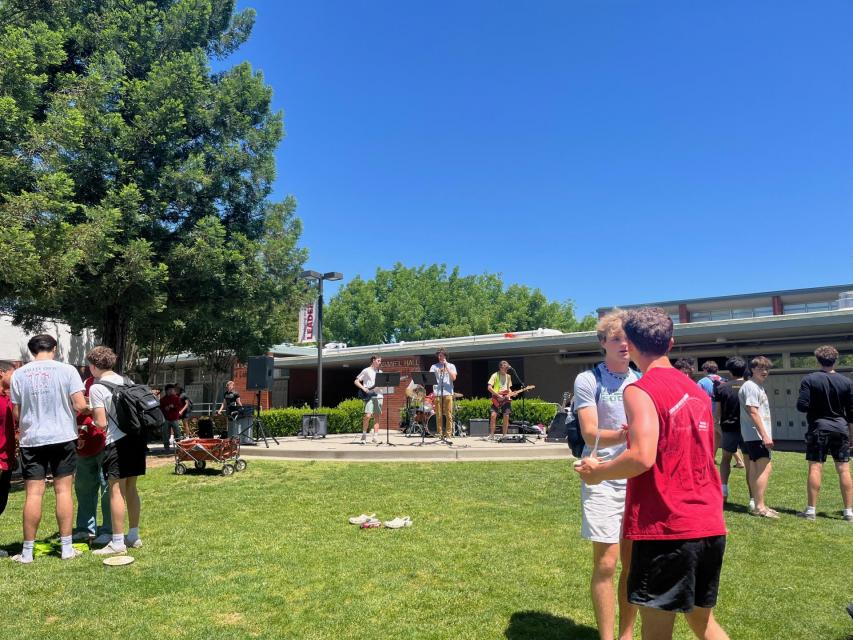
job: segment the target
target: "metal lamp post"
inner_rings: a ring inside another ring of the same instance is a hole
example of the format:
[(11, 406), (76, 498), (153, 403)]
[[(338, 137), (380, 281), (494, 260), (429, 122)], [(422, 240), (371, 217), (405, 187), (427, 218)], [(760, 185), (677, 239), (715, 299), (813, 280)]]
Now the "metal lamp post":
[(330, 272), (322, 273), (312, 270), (301, 272), (300, 278), (311, 280), (316, 280), (318, 283), (318, 302), (317, 325), (317, 392), (315, 396), (315, 409), (322, 407), (322, 392), (323, 388), (322, 373), (323, 331), (323, 284), (324, 280), (335, 281), (343, 279), (343, 274), (339, 272)]

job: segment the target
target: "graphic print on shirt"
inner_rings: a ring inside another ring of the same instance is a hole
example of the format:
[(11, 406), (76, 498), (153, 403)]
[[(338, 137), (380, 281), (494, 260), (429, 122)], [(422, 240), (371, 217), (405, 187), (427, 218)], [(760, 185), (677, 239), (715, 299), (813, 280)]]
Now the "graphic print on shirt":
[[(705, 399), (686, 394), (668, 410), (670, 430), (673, 436), (670, 440), (662, 436), (658, 446), (660, 453), (674, 459), (673, 476), (685, 491), (697, 490), (715, 480), (709, 475), (705, 459), (707, 453), (702, 441), (708, 438), (707, 433), (714, 428), (707, 420), (708, 407)], [(674, 436), (687, 432), (689, 438)], [(689, 442), (689, 452), (684, 451)]]

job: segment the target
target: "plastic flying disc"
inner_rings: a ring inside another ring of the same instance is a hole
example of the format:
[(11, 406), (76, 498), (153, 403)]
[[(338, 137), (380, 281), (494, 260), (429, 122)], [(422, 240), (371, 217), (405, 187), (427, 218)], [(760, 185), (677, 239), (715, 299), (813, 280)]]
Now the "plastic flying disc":
[(134, 562), (134, 557), (127, 555), (117, 555), (108, 557), (103, 560), (103, 564), (109, 566), (119, 566), (126, 565), (130, 564)]

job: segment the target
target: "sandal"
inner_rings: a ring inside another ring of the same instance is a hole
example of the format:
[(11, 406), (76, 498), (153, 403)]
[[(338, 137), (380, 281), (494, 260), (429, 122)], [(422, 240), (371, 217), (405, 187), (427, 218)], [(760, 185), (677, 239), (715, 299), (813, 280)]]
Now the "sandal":
[(751, 511), (750, 510), (750, 514), (755, 516), (772, 519), (779, 519), (780, 515), (772, 509), (766, 507), (762, 510), (755, 509)]

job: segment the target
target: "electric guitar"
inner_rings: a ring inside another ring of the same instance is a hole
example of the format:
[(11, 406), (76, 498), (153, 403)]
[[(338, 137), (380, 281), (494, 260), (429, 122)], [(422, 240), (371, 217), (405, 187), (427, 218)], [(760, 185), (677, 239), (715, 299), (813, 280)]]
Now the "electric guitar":
[(535, 385), (529, 385), (513, 391), (505, 390), (501, 391), (499, 396), (492, 396), (491, 400), (493, 407), (499, 408), (512, 400), (516, 396), (524, 392), (535, 389)]

